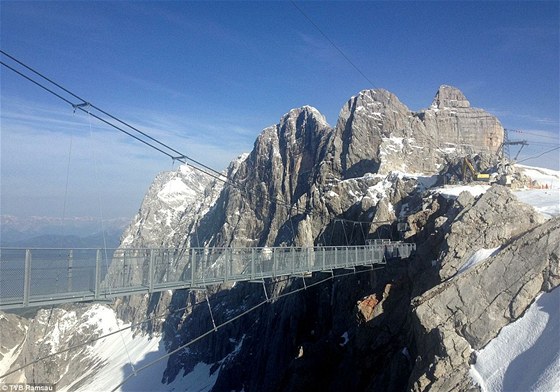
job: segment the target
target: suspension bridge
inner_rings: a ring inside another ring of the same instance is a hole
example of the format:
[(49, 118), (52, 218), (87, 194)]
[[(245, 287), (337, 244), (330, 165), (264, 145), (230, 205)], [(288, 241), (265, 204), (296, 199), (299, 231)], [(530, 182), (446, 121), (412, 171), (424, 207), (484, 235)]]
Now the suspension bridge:
[(307, 276), (315, 271), (331, 272), (336, 269), (354, 269), (360, 266), (384, 265), (391, 258), (407, 259), (415, 250), (415, 244), (385, 240), (379, 240), (360, 246), (271, 247), (235, 248), (189, 248), (181, 251), (170, 249), (44, 249), (0, 248), (0, 310), (90, 301), (107, 301), (120, 296), (155, 293), (167, 290), (203, 288), (210, 285), (247, 281), (261, 281), (265, 279), (286, 276)]

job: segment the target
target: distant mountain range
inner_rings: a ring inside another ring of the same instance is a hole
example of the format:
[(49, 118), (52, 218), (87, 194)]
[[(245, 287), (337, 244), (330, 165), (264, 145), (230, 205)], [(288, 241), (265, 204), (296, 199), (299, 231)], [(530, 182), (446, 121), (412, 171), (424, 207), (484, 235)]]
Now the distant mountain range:
[(88, 217), (73, 217), (64, 219), (56, 217), (19, 217), (3, 214), (0, 218), (0, 246), (7, 247), (68, 247), (72, 248), (85, 247), (114, 247), (118, 246), (123, 229), (129, 222), (130, 218), (123, 218), (109, 219), (102, 222), (98, 218)]

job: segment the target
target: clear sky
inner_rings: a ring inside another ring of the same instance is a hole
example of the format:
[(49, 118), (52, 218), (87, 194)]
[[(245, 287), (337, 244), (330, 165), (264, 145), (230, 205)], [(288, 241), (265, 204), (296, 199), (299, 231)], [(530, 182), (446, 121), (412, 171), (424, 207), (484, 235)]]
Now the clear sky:
[[(361, 90), (380, 86), (394, 93), (413, 111), (429, 106), (440, 83), (460, 87), (472, 104), (494, 113), (506, 128), (524, 130), (526, 134), (512, 134), (512, 139), (528, 139), (532, 144), (519, 158), (535, 156), (559, 145), (559, 2), (296, 2), (299, 6), (368, 78), (368, 82), (290, 2), (45, 2), (1, 1), (1, 49), (47, 75), (99, 107), (127, 121), (185, 153), (221, 171), (237, 154), (250, 151), (257, 135), (291, 109), (307, 104), (318, 108), (333, 126), (344, 102)], [(2, 67), (1, 79), (1, 213), (14, 215), (131, 217), (137, 210), (145, 192), (157, 172), (173, 168), (171, 160), (91, 119)], [(525, 163), (558, 169), (559, 150)]]

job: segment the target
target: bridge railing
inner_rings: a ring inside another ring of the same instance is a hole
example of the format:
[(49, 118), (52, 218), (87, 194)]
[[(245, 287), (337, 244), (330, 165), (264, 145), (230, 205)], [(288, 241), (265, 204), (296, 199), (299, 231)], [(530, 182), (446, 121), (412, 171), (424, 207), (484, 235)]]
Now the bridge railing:
[(157, 292), (168, 289), (202, 287), (207, 285), (230, 281), (243, 281), (290, 275), (375, 264), (383, 264), (387, 258), (407, 258), (415, 248), (414, 244), (398, 242), (384, 242), (358, 246), (281, 247), (247, 248), (191, 248), (181, 251), (174, 249), (28, 249), (0, 248), (0, 309), (44, 304), (108, 299), (128, 294)]

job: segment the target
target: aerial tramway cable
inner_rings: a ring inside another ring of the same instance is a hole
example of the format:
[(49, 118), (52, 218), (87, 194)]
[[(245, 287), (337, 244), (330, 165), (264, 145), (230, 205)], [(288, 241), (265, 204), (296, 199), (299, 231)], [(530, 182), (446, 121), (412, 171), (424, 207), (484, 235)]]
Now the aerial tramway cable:
[[(75, 103), (29, 76), (23, 73), (2, 61), (0, 63), (2, 65), (63, 101), (72, 106), (74, 111), (79, 110), (138, 141), (172, 159), (185, 163), (189, 161), (195, 164), (190, 166), (196, 170), (228, 185), (246, 195), (250, 195), (252, 190), (246, 188), (232, 179), (212, 168), (184, 154), (162, 142), (113, 115), (101, 109), (29, 66), (0, 49), (1, 53), (33, 73), (77, 100), (82, 101), (79, 103)], [(263, 198), (278, 205), (288, 209), (293, 209), (294, 205), (286, 202), (278, 197), (270, 196), (263, 193)], [(302, 210), (296, 207), (295, 212), (297, 214), (301, 213), (309, 215), (315, 215), (319, 213), (306, 207)], [(91, 111), (92, 108), (122, 125), (117, 125), (95, 113)], [(133, 131), (147, 138), (149, 141), (145, 140), (138, 136), (132, 133)], [(122, 128), (124, 126), (128, 127), (131, 131)]]

